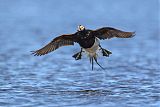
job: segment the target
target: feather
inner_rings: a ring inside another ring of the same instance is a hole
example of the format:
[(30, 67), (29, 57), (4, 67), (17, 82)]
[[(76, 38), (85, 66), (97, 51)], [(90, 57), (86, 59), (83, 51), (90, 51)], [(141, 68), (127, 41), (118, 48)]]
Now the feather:
[(47, 54), (50, 52), (51, 52), (59, 48), (59, 47), (71, 45), (74, 45), (75, 40), (74, 35), (75, 34), (71, 34), (69, 35), (62, 35), (58, 37), (57, 37), (54, 39), (49, 43), (47, 45), (40, 49), (35, 51), (31, 51), (32, 53), (33, 54), (35, 55), (33, 56), (39, 56)]
[(108, 27), (105, 27), (95, 30), (92, 32), (93, 34), (94, 35), (100, 39), (109, 39), (114, 37), (121, 38), (130, 38), (134, 36), (135, 36), (135, 32), (127, 32), (119, 30), (114, 28)]

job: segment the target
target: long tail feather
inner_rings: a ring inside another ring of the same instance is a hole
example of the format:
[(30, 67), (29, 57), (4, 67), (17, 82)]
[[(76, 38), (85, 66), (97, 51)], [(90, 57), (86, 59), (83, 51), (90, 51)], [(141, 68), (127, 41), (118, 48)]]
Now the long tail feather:
[(94, 62), (93, 61), (93, 57), (91, 58), (92, 64), (92, 69), (93, 71)]
[(96, 57), (93, 57), (96, 63), (104, 70), (105, 70), (98, 62)]
[(90, 64), (92, 63), (92, 59), (91, 61), (92, 57), (88, 57), (90, 58)]
[(90, 62), (92, 66), (92, 71), (94, 66), (93, 57), (90, 57)]

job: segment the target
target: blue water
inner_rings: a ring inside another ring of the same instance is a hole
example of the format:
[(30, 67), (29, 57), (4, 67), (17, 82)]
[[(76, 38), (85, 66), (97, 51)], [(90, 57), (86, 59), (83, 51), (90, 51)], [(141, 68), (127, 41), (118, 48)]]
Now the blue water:
[[(79, 0), (45, 0), (0, 0), (0, 107), (80, 107), (160, 107), (160, 67), (158, 66), (160, 63), (159, 56), (160, 34), (158, 26), (159, 21), (158, 12), (158, 0)], [(105, 57), (99, 57), (98, 60), (101, 65), (105, 68), (105, 71), (96, 65), (93, 72), (86, 56), (82, 60), (76, 61), (71, 56), (80, 50), (79, 45), (67, 47), (63, 47), (48, 55), (40, 57), (35, 57), (30, 55), (30, 51), (35, 50), (43, 46), (57, 36), (68, 33), (74, 33), (80, 23), (90, 29), (96, 29), (105, 26), (109, 26), (128, 31), (136, 31), (136, 37), (129, 39), (117, 39), (117, 38), (101, 41), (102, 47), (103, 47), (113, 52), (109, 58)]]

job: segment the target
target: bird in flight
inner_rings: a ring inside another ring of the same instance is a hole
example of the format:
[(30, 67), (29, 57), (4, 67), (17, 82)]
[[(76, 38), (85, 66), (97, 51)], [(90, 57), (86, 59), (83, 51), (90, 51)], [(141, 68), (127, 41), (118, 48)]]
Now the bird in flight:
[(109, 39), (116, 37), (117, 38), (130, 38), (134, 36), (135, 34), (135, 32), (127, 32), (123, 31), (110, 27), (106, 27), (100, 28), (96, 30), (94, 30), (86, 29), (83, 25), (79, 25), (77, 30), (78, 31), (73, 34), (66, 34), (59, 36), (55, 38), (49, 43), (45, 46), (40, 49), (36, 50), (37, 51), (32, 51), (32, 54), (34, 54), (34, 56), (39, 56), (47, 54), (59, 48), (60, 47), (65, 46), (74, 45), (74, 43), (78, 43), (79, 44), (81, 48), (80, 52), (77, 53), (72, 56), (73, 58), (74, 56), (75, 60), (80, 60), (82, 56), (82, 53), (86, 52), (90, 59), (90, 63), (92, 64), (92, 69), (93, 71), (93, 66), (94, 60), (103, 70), (104, 68), (98, 63), (97, 58), (99, 50), (101, 52), (103, 56), (109, 57), (110, 54), (112, 54), (112, 52), (106, 49), (102, 48), (100, 44), (100, 40)]

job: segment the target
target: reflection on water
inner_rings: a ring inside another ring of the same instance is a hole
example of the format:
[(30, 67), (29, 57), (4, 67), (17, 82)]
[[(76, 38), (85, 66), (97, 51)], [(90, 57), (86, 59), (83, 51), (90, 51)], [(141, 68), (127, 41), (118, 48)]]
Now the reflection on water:
[[(108, 1), (104, 0), (100, 1), (82, 1), (81, 2), (70, 1), (66, 3), (62, 3), (59, 1), (23, 1), (14, 0), (14, 2), (5, 0), (7, 1), (0, 4), (0, 41), (0, 106), (5, 107), (15, 106), (18, 107), (24, 106), (25, 107), (35, 107), (39, 106), (58, 107), (68, 106), (79, 107), (125, 107), (123, 106), (132, 107), (149, 107), (153, 106), (158, 107), (160, 104), (160, 72), (158, 56), (159, 55), (158, 50), (158, 7), (156, 1), (144, 0), (146, 1), (133, 0), (129, 1), (125, 0), (121, 1)], [(71, 57), (74, 53), (78, 52), (80, 48), (77, 45), (66, 48), (66, 47), (61, 48), (53, 53), (42, 57), (37, 57), (31, 56), (29, 51), (34, 50), (40, 47), (57, 35), (66, 32), (74, 32), (78, 23), (86, 25), (89, 28), (96, 29), (94, 28), (109, 25), (119, 28), (131, 31), (136, 30), (136, 36), (131, 39), (114, 39), (106, 41), (102, 41), (102, 46), (112, 51), (113, 54), (108, 58), (102, 57), (99, 58), (99, 63), (105, 67), (105, 71), (95, 65), (95, 70), (92, 71), (88, 59), (84, 57), (81, 61), (76, 61)], [(55, 34), (54, 36), (50, 34)]]

